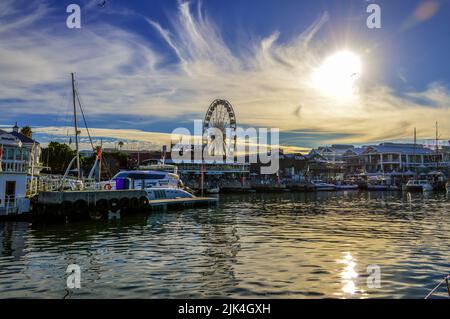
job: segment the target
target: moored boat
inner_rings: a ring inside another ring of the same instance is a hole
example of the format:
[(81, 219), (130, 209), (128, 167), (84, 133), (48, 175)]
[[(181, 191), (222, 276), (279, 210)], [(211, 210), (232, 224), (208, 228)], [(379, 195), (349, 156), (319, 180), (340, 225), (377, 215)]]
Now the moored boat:
[(420, 180), (412, 179), (408, 181), (405, 187), (405, 190), (409, 192), (420, 192), (431, 191), (433, 190), (433, 186), (431, 184), (428, 180)]
[(211, 194), (218, 194), (220, 192), (220, 188), (218, 187), (211, 187), (206, 189), (206, 193)]
[(383, 176), (375, 176), (373, 177), (368, 179), (367, 184), (367, 189), (370, 191), (392, 191), (399, 190), (399, 186), (393, 185), (390, 178)]
[(194, 198), (195, 196), (183, 189), (185, 187), (177, 174), (171, 173), (164, 171), (142, 171), (128, 170), (126, 171), (121, 171), (113, 177), (111, 181), (102, 183), (102, 188), (105, 188), (118, 190), (131, 189), (142, 189), (147, 192), (149, 200), (160, 199)]
[(311, 183), (315, 191), (331, 191), (336, 190), (336, 185), (323, 182), (322, 180), (312, 180)]
[(336, 190), (356, 190), (360, 187), (356, 184), (354, 184), (350, 182), (344, 182), (346, 181), (339, 183), (338, 183), (334, 186), (336, 186)]

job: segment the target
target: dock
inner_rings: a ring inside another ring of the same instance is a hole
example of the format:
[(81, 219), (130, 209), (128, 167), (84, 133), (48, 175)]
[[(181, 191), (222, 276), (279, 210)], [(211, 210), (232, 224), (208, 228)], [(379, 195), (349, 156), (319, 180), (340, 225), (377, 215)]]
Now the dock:
[(166, 210), (208, 206), (217, 204), (218, 199), (205, 197), (185, 198), (148, 200), (147, 193), (143, 190), (115, 190), (107, 191), (92, 190), (88, 191), (43, 192), (41, 192), (36, 202), (32, 203), (32, 217), (33, 221), (66, 221), (107, 218), (110, 213), (119, 213), (124, 216), (138, 212), (144, 212), (156, 210)]

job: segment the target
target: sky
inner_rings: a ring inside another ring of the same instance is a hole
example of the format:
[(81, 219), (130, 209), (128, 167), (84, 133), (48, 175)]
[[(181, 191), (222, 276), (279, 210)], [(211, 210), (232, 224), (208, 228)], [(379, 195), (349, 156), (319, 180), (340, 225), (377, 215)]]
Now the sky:
[[(103, 7), (95, 0), (62, 1), (0, 0), (0, 127), (10, 127), (17, 121), (20, 126), (28, 125), (33, 128), (35, 138), (44, 144), (52, 140), (67, 142), (73, 131), (70, 72), (75, 72), (77, 86), (89, 127), (96, 143), (101, 139), (110, 146), (124, 140), (127, 148), (156, 148), (169, 143), (171, 131), (182, 126), (192, 130), (194, 120), (202, 119), (210, 103), (217, 98), (227, 99), (233, 106), (239, 127), (280, 128), (280, 144), (287, 149), (302, 151), (321, 145), (344, 143), (364, 145), (386, 141), (412, 141), (415, 127), (419, 141), (435, 138), (435, 122), (439, 120), (439, 139), (450, 140), (450, 39), (450, 0), (379, 0), (375, 1), (355, 0), (279, 0), (129, 1), (107, 0)], [(329, 58), (340, 52), (350, 52), (360, 60), (361, 67), (352, 83), (352, 96), (339, 97), (340, 86), (333, 82), (333, 95), (318, 87), (314, 77)], [(81, 29), (68, 29), (66, 8), (71, 2), (81, 6)], [(366, 24), (368, 5), (374, 3), (381, 7), (381, 29), (369, 29)], [(87, 137), (83, 130), (82, 143), (87, 148)]]

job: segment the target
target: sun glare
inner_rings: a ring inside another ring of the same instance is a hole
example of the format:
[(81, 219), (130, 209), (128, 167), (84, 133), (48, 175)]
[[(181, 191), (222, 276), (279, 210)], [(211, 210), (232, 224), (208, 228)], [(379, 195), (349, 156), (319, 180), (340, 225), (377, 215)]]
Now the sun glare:
[(323, 93), (332, 97), (339, 98), (348, 98), (355, 95), (355, 85), (361, 73), (362, 66), (360, 58), (355, 54), (349, 51), (340, 51), (328, 57), (313, 73), (313, 81), (314, 87), (318, 89)]

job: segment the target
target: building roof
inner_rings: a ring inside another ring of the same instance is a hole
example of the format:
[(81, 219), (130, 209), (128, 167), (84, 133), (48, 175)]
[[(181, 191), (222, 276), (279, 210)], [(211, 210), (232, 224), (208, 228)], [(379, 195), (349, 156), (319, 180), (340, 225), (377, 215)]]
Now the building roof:
[(24, 135), (19, 132), (12, 131), (12, 132), (8, 133), (14, 136), (19, 139), (22, 143), (33, 144), (33, 143), (40, 144), (40, 143), (31, 138), (28, 137)]
[(371, 145), (366, 147), (364, 153), (372, 153), (374, 152), (379, 153), (397, 153), (408, 154), (425, 155), (429, 155), (434, 153), (432, 149), (426, 148), (422, 145), (392, 143), (383, 143), (379, 145)]
[(21, 143), (19, 139), (14, 135), (10, 133), (0, 129), (0, 144), (3, 145), (14, 145), (19, 146)]
[(354, 146), (352, 145), (334, 144), (330, 146), (319, 146), (315, 151), (320, 154), (322, 155), (331, 154), (335, 155), (340, 156), (344, 154), (349, 150), (353, 150)]
[(364, 153), (364, 152), (366, 148), (362, 147), (357, 147), (359, 148), (355, 148), (347, 149), (343, 155), (344, 157), (351, 156), (358, 156)]

